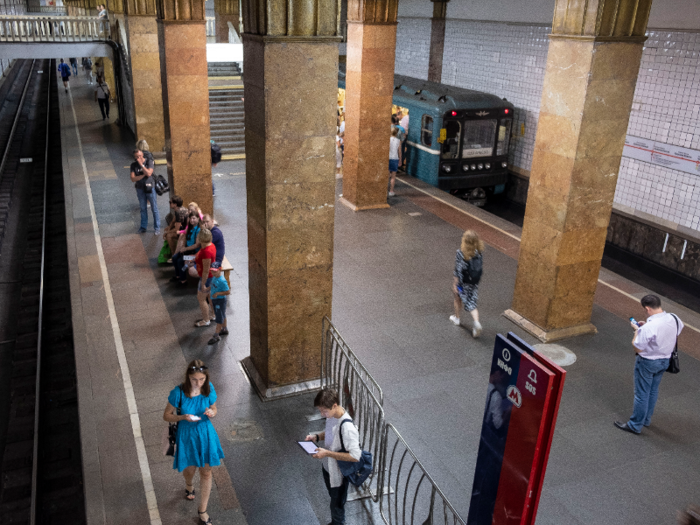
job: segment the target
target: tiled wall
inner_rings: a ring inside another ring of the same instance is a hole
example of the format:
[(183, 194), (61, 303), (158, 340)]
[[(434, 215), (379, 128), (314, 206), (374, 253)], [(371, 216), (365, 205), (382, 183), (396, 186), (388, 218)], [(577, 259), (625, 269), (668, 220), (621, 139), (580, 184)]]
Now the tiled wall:
[[(538, 25), (522, 25), (447, 19), (442, 78), (443, 83), (494, 93), (506, 98), (517, 107), (514, 117), (514, 142), (511, 147), (510, 162), (514, 167), (529, 171), (531, 167), (548, 46), (550, 27)], [(650, 31), (643, 55), (628, 134), (693, 149), (700, 148), (700, 33), (677, 31)], [(623, 157), (615, 199), (616, 203), (695, 230), (700, 230), (700, 177)], [(430, 19), (400, 18), (397, 38), (396, 73), (426, 78), (427, 71)], [(428, 33), (422, 38), (416, 35), (420, 30)]]

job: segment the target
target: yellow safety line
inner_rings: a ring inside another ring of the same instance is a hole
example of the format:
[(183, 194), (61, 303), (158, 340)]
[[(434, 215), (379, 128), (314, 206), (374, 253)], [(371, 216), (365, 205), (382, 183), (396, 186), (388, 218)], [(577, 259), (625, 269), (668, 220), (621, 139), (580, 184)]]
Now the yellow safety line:
[(242, 85), (227, 85), (223, 86), (209, 86), (208, 90), (214, 90), (233, 89), (242, 89), (245, 87)]
[(222, 160), (237, 160), (244, 159), (246, 158), (245, 154), (225, 154), (227, 155), (222, 155)]
[[(404, 180), (397, 178), (397, 181), (402, 183), (420, 192), (425, 194), (442, 203), (447, 205), (464, 214), (520, 242), (521, 238), (506, 231), (501, 229), (494, 225), (458, 207), (422, 189)], [(631, 299), (638, 302), (640, 299), (598, 278), (598, 282)], [(683, 324), (687, 327), (699, 333), (700, 333), (700, 329), (686, 323)]]

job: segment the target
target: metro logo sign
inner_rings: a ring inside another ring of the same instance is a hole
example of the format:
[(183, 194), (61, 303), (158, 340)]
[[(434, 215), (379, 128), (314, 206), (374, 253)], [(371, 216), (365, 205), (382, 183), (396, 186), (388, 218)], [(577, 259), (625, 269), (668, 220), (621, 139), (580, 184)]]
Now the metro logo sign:
[(468, 520), (468, 525), (530, 525), (534, 524), (564, 381), (565, 373), (561, 368), (535, 352), (529, 345), (510, 332), (506, 338), (499, 334), (496, 338), (490, 375)]

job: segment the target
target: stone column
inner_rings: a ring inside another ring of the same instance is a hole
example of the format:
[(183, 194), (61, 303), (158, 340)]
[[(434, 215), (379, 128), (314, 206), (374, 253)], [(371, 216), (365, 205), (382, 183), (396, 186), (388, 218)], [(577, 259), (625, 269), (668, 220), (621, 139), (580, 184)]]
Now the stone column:
[(343, 173), (343, 203), (356, 210), (387, 208), (388, 163), (392, 99), (393, 94), (398, 0), (348, 0), (348, 9), (345, 134), (345, 153)]
[(338, 16), (340, 11), (338, 0), (290, 0), (285, 3), (274, 0), (244, 0), (245, 126), (251, 344), (251, 355), (243, 361), (263, 400), (288, 394), (319, 385), (322, 318), (331, 314), (335, 184), (335, 144), (339, 29)]
[(542, 340), (547, 341), (596, 331), (590, 320), (601, 260), (642, 52), (651, 0), (603, 0), (573, 3), (566, 0), (556, 0), (537, 134), (512, 307), (505, 315)]
[(156, 18), (156, 0), (124, 0), (125, 22), (132, 78), (136, 133), (137, 140), (143, 139), (147, 141), (152, 152), (163, 152), (165, 147), (165, 139), (160, 55), (158, 36), (158, 26)]
[(431, 39), (429, 61), (428, 80), (440, 83), (441, 79), (443, 60), (445, 29), (445, 20), (448, 0), (433, 0), (433, 16), (431, 19)]
[(230, 22), (238, 34), (239, 26), (239, 0), (214, 0), (214, 5), (216, 21), (215, 23), (216, 43), (229, 43), (229, 28), (228, 23)]
[(206, 53), (206, 25), (204, 0), (158, 0), (158, 24), (166, 147), (166, 154), (171, 194), (182, 196), (184, 200), (197, 202), (205, 213), (213, 212), (208, 81)]

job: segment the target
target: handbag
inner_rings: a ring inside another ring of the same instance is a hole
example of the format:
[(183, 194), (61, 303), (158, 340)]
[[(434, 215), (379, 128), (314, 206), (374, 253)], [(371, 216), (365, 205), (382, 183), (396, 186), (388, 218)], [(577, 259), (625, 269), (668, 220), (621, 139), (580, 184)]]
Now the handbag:
[[(173, 423), (169, 423), (167, 428), (165, 428), (162, 438), (162, 445), (163, 455), (168, 456), (174, 456), (177, 448), (177, 436), (178, 422)], [(177, 411), (177, 416), (181, 415), (181, 409), (183, 392), (180, 387), (180, 396)]]
[[(362, 485), (372, 472), (373, 459), (371, 453), (363, 450), (362, 451), (360, 459), (356, 462), (337, 461), (338, 466), (343, 476), (348, 478), (349, 482), (358, 487)], [(348, 422), (353, 423), (352, 419), (346, 419), (341, 422), (339, 430), (341, 443), (341, 448), (340, 452), (347, 452), (344, 445), (342, 433), (342, 426)]]
[(679, 326), (678, 323), (678, 319), (675, 314), (669, 314), (673, 316), (676, 323), (677, 329), (676, 334), (676, 341), (674, 349), (670, 357), (669, 361), (669, 365), (666, 371), (672, 374), (676, 374), (680, 371), (678, 351), (678, 330)]

